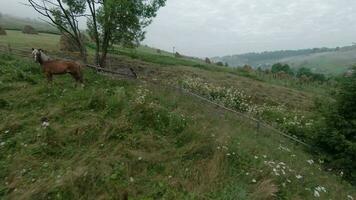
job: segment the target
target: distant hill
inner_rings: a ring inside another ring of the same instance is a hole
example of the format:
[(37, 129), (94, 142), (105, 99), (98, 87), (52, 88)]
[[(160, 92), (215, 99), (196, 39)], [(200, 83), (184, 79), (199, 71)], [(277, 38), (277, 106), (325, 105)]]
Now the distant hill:
[(57, 34), (59, 33), (57, 29), (48, 24), (49, 23), (44, 22), (34, 19), (26, 18), (22, 18), (9, 15), (1, 14), (0, 12), (0, 26), (1, 26), (6, 29), (11, 30), (22, 30), (25, 25), (30, 25), (40, 32)]
[(211, 58), (216, 62), (220, 61), (226, 62), (231, 66), (241, 66), (247, 64), (257, 68), (257, 67), (268, 68), (275, 63), (279, 62), (284, 63), (290, 64), (294, 68), (306, 67), (311, 69), (315, 72), (327, 74), (339, 74), (345, 72), (352, 65), (356, 63), (356, 45), (351, 46), (332, 48), (316, 48), (312, 49), (292, 50), (273, 51), (269, 52), (255, 53), (251, 53)]

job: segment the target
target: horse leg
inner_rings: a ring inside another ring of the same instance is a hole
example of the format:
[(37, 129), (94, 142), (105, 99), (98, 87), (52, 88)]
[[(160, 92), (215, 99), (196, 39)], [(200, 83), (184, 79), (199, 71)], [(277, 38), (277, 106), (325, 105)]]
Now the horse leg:
[(46, 75), (48, 83), (48, 84), (53, 82), (53, 75), (52, 74), (47, 72)]
[(75, 75), (76, 81), (80, 83), (83, 88), (84, 86), (83, 80), (83, 76), (81, 72), (82, 71), (78, 71)]

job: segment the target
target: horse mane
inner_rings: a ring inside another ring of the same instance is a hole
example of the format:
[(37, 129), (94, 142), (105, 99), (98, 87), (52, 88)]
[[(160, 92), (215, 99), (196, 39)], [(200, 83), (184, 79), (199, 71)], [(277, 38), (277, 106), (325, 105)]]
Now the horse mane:
[(42, 51), (40, 51), (40, 58), (42, 62), (46, 62), (52, 60), (51, 58)]

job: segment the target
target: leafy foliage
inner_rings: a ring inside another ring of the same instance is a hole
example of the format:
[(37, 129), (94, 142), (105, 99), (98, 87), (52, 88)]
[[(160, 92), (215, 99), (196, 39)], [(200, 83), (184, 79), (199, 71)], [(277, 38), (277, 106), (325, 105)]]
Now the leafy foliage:
[(272, 72), (273, 73), (284, 72), (290, 75), (293, 75), (294, 74), (292, 70), (288, 64), (285, 64), (277, 63), (273, 65), (271, 70)]
[[(96, 3), (92, 0), (87, 0), (89, 6), (91, 11), (91, 18), (88, 22), (89, 33), (96, 43), (96, 58), (98, 63), (102, 66), (104, 66), (107, 52), (109, 47), (114, 44), (120, 44), (126, 46), (133, 47), (144, 39), (145, 32), (143, 29), (152, 22), (152, 18), (155, 17), (159, 8), (165, 5), (165, 0), (155, 0), (151, 1), (137, 0), (130, 1), (124, 0), (113, 0), (99, 1), (99, 6), (96, 11)], [(101, 55), (99, 59), (99, 52), (101, 52)]]
[(346, 78), (341, 82), (340, 90), (336, 96), (336, 102), (330, 103), (325, 103), (321, 105), (323, 119), (316, 133), (315, 142), (325, 156), (328, 162), (333, 168), (343, 170), (347, 176), (346, 177), (356, 184), (356, 106), (355, 102), (356, 96), (356, 77), (355, 73), (352, 77)]
[(311, 69), (303, 67), (301, 68), (299, 68), (296, 74), (296, 77), (299, 78), (303, 77), (304, 76), (308, 77), (315, 81), (320, 81), (322, 82), (326, 80), (326, 79), (325, 75), (321, 74), (315, 73), (312, 72)]

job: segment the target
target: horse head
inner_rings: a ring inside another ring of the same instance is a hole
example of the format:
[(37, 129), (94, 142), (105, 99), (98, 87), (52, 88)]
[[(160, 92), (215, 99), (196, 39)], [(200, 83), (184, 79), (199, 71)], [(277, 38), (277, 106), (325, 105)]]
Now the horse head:
[(32, 48), (32, 57), (33, 57), (35, 62), (40, 62), (41, 58), (42, 54), (41, 56), (42, 49), (36, 49)]
[(32, 56), (35, 62), (41, 63), (47, 61), (51, 60), (50, 59), (50, 57), (46, 55), (42, 49), (36, 49), (32, 48)]

